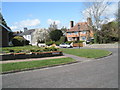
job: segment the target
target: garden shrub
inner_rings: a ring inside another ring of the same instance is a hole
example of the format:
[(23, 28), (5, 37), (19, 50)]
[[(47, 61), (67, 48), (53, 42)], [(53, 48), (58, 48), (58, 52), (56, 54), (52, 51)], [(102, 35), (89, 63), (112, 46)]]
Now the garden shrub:
[(16, 46), (20, 46), (29, 45), (29, 41), (25, 39), (23, 38), (25, 37), (19, 36), (15, 36), (12, 41), (13, 45)]
[(31, 49), (30, 52), (35, 52), (35, 50), (33, 49)]
[(74, 41), (67, 41), (64, 43), (70, 44)]
[(85, 41), (73, 41), (73, 43), (83, 43)]
[(10, 51), (9, 49), (9, 52), (13, 52), (15, 51), (11, 49)]
[(85, 41), (78, 41), (78, 43), (83, 43)]
[(56, 49), (53, 45), (52, 47), (44, 48), (43, 51), (57, 51), (57, 47)]
[(49, 51), (49, 48), (44, 48), (43, 51)]
[(61, 43), (63, 43), (67, 41), (67, 37), (66, 36), (62, 36), (59, 41)]
[(46, 42), (46, 45), (50, 46), (51, 45), (55, 43), (54, 41), (48, 41), (50, 42)]
[(55, 42), (56, 45), (58, 46), (62, 43), (59, 41)]
[(42, 50), (40, 49), (31, 49), (30, 52), (42, 52)]
[(57, 48), (56, 48), (53, 46), (49, 48), (51, 52), (52, 51), (57, 51)]

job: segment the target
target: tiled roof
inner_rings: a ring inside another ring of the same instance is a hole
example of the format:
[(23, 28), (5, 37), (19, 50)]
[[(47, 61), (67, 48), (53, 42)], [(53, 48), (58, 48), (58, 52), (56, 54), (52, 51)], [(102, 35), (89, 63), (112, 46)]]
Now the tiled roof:
[[(68, 30), (67, 31), (67, 32), (78, 31), (89, 30), (88, 23), (86, 22), (81, 22), (77, 23), (77, 24)], [(78, 23), (80, 25), (80, 30), (78, 30)]]
[(30, 35), (36, 30), (34, 29), (29, 29), (31, 30), (26, 30), (26, 31), (20, 34), (21, 35)]

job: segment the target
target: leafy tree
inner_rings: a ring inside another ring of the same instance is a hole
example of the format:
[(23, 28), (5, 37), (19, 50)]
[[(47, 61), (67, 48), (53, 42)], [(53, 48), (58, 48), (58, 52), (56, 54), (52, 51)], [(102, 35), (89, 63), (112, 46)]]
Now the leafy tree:
[(55, 30), (50, 32), (50, 37), (52, 41), (56, 41), (60, 40), (61, 36), (63, 36), (63, 34), (61, 30)]
[(113, 21), (115, 22), (110, 22), (107, 24), (105, 24), (103, 25), (101, 30), (96, 32), (97, 33), (95, 33), (97, 38), (96, 41), (96, 42), (101, 43), (107, 43), (114, 42), (119, 40), (118, 33), (118, 22)]
[(109, 22), (108, 24), (104, 24), (101, 31), (102, 32), (104, 33), (104, 38), (106, 34), (106, 37), (109, 37), (109, 41), (112, 41), (110, 42), (114, 41), (118, 41), (119, 40), (118, 37), (119, 39), (118, 34), (118, 22), (114, 21), (115, 22)]

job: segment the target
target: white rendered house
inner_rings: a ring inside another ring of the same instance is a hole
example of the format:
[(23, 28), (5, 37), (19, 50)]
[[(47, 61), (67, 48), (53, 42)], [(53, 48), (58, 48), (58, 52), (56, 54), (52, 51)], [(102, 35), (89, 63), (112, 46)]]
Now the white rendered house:
[(28, 29), (24, 28), (24, 32), (19, 35), (21, 35), (27, 40), (31, 43), (28, 44), (32, 44), (32, 33), (36, 30), (34, 29), (26, 30)]

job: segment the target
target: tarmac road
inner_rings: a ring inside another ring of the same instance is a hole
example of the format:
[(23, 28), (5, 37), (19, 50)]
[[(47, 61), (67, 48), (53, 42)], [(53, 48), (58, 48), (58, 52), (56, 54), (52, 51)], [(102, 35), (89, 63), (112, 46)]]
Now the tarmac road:
[(118, 88), (118, 50), (117, 48), (113, 48), (105, 49), (112, 51), (113, 53), (112, 55), (104, 58), (92, 60), (84, 62), (80, 62), (72, 64), (59, 66), (47, 68), (34, 70), (22, 72), (15, 73), (2, 75), (2, 87), (5, 88)]

